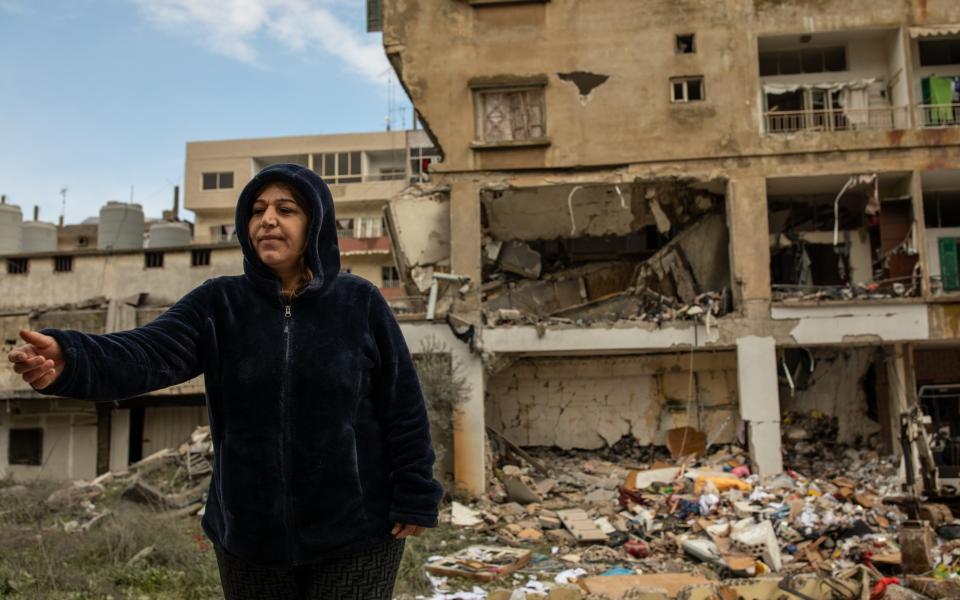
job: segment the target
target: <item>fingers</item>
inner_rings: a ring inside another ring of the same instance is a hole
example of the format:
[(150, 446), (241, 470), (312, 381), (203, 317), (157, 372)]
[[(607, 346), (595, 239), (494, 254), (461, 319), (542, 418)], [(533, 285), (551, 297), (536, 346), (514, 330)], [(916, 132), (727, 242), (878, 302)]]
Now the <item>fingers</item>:
[(28, 344), (15, 348), (8, 353), (8, 359), (10, 362), (17, 363), (28, 359), (37, 356), (36, 350), (33, 346)]
[(407, 525), (398, 523), (394, 527), (391, 533), (393, 534), (396, 539), (402, 539), (411, 536), (419, 536), (425, 529), (424, 527), (415, 525)]
[(14, 363), (14, 371), (19, 374), (23, 374), (45, 366), (52, 369), (54, 365), (53, 361), (47, 359), (42, 356), (34, 356), (20, 360)]
[(37, 389), (42, 389), (48, 387), (57, 378), (57, 374), (54, 368), (46, 371), (36, 379), (28, 383)]
[(21, 329), (19, 334), (22, 339), (30, 344), (33, 344), (38, 350), (42, 350), (52, 345), (56, 341), (53, 337), (34, 331), (25, 329)]
[(51, 360), (49, 366), (34, 369), (23, 374), (22, 377), (25, 382), (38, 388), (45, 387), (45, 385), (39, 385), (43, 379), (49, 379), (47, 383), (52, 382), (56, 375)]

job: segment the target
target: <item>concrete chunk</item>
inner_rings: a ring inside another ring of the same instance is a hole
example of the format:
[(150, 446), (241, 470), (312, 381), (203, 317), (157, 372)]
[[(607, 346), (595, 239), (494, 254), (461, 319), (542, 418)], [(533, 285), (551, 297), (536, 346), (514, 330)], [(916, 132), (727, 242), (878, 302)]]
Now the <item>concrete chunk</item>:
[(511, 241), (503, 243), (498, 256), (499, 265), (502, 270), (520, 275), (532, 279), (539, 279), (541, 272), (541, 258), (540, 254), (521, 241)]

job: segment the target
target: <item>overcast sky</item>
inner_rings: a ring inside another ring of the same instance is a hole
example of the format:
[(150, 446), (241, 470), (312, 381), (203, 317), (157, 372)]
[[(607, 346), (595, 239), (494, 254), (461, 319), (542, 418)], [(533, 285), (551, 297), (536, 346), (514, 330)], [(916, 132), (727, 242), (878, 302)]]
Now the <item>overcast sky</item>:
[[(22, 207), (25, 219), (32, 218), (32, 205), (39, 205), (41, 220), (55, 222), (62, 211), (60, 190), (67, 187), (66, 220), (69, 224), (95, 215), (106, 200), (130, 200), (143, 204), (147, 217), (156, 217), (172, 203), (173, 186), (182, 183), (186, 141), (383, 130), (391, 105), (395, 129), (410, 125), (410, 108), (383, 54), (380, 35), (365, 33), (365, 0), (0, 0), (0, 192)], [(181, 212), (181, 216), (192, 220), (192, 213)]]

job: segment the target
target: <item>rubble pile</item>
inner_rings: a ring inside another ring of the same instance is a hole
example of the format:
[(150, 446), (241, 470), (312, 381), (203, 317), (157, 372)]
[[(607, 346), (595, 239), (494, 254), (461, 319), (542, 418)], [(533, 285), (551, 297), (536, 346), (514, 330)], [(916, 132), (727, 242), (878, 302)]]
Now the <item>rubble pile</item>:
[[(164, 449), (154, 453), (131, 465), (123, 472), (107, 472), (90, 481), (74, 481), (50, 494), (46, 501), (48, 506), (63, 515), (62, 526), (68, 532), (84, 532), (94, 527), (110, 514), (110, 510), (98, 508), (97, 500), (107, 493), (115, 490), (128, 500), (146, 504), (174, 515), (202, 515), (212, 471), (213, 449), (209, 426), (200, 426), (176, 449)], [(17, 486), (6, 488), (8, 494)]]
[(698, 320), (707, 322), (732, 310), (729, 269), (725, 254), (729, 236), (723, 214), (723, 197), (675, 180), (636, 182), (625, 191), (618, 186), (563, 186), (534, 191), (489, 192), (484, 198), (483, 282), (481, 288), (484, 318), (489, 325), (521, 324), (587, 326), (597, 322)]
[[(436, 576), (459, 576), (487, 582), (493, 574), (505, 587), (529, 580), (521, 595), (506, 595), (502, 598), (548, 598), (551, 588), (573, 583), (584, 596), (621, 598), (630, 587), (654, 585), (653, 576), (687, 585), (733, 581), (733, 585), (754, 585), (765, 580), (796, 587), (811, 577), (841, 585), (855, 581), (858, 589), (872, 588), (901, 571), (902, 560), (897, 534), (907, 517), (891, 499), (901, 493), (896, 466), (871, 450), (819, 443), (835, 435), (836, 422), (821, 415), (791, 415), (785, 442), (790, 469), (777, 477), (761, 478), (752, 473), (748, 458), (738, 447), (720, 447), (709, 454), (646, 462), (604, 460), (593, 454), (554, 450), (530, 452), (531, 463), (514, 458), (494, 470), (497, 479), (488, 496), (468, 506), (455, 502), (440, 518), (484, 543), (461, 551), (459, 556), (433, 557), (438, 563), (446, 561), (446, 570), (426, 569)], [(941, 528), (936, 573), (940, 581), (960, 572), (960, 542), (942, 537), (960, 532), (960, 526), (954, 531)], [(488, 564), (475, 554), (479, 546), (487, 553), (493, 548), (526, 549), (528, 554), (505, 564)], [(884, 584), (891, 590), (863, 598), (926, 597), (895, 594), (911, 593), (903, 579)], [(481, 597), (438, 594), (435, 598)]]

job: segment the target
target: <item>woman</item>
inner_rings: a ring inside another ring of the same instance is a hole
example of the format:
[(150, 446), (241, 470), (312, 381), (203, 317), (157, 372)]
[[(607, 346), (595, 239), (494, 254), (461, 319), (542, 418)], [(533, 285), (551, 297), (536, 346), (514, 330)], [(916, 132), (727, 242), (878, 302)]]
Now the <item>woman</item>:
[(341, 271), (333, 205), (328, 187), (314, 172), (296, 165), (280, 164), (263, 169), (242, 191), (236, 209), (237, 232), (244, 258), (244, 275), (209, 279), (152, 322), (135, 330), (99, 335), (52, 329), (20, 333), (27, 343), (9, 352), (16, 371), (40, 393), (99, 400), (127, 398), (179, 383), (203, 373), (215, 456), (214, 471), (202, 525), (215, 547), (227, 599), (266, 598), (390, 598), (405, 539), (435, 525), (442, 489), (432, 476), (434, 457), (423, 398), (411, 358), (393, 314), (375, 285)]

